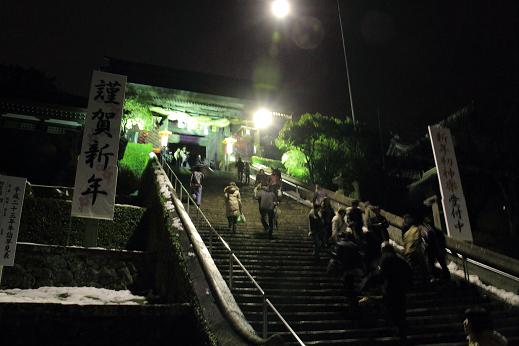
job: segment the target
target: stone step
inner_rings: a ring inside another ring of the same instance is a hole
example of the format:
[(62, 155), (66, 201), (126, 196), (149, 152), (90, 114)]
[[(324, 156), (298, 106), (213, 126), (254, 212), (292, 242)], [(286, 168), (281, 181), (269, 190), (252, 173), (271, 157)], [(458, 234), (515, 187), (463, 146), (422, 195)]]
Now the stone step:
[[(333, 301), (342, 302), (345, 300), (344, 295), (344, 291), (342, 288), (328, 289), (300, 289), (302, 288), (288, 290), (281, 288), (268, 289), (267, 297), (273, 301), (279, 301), (280, 297), (289, 297), (289, 299), (300, 299), (300, 297), (306, 297), (308, 302), (323, 300), (323, 301), (329, 299)], [(442, 299), (440, 300), (435, 297), (414, 297), (409, 299), (408, 300), (407, 305), (409, 308), (413, 308), (430, 305), (445, 307), (451, 307), (462, 304), (466, 305), (470, 305), (474, 299), (471, 297), (464, 298), (460, 297), (454, 297), (450, 299)], [(247, 288), (233, 288), (232, 291), (238, 301), (247, 302), (253, 301), (257, 302), (261, 297), (258, 291), (255, 287), (251, 287)], [(373, 303), (377, 306), (381, 306), (382, 302), (378, 300)]]
[[(278, 228), (274, 230), (273, 240), (268, 238), (261, 225), (257, 202), (252, 197), (252, 186), (241, 187), (242, 202), (247, 223), (238, 225), (236, 234), (231, 234), (227, 229), (223, 193), (223, 188), (232, 177), (207, 178), (202, 209), (214, 227), (230, 246), (233, 252), (265, 291), (269, 299), (307, 345), (401, 345), (394, 329), (385, 319), (380, 301), (375, 301), (368, 306), (361, 315), (352, 308), (345, 297), (341, 280), (325, 273), (330, 254), (323, 250), (318, 260), (312, 257), (313, 244), (307, 233), (307, 217), (309, 208), (288, 198), (283, 199), (280, 206), (281, 213)], [(481, 297), (477, 290), (456, 283), (433, 286), (416, 282), (408, 294), (407, 317), (411, 345), (429, 344), (466, 345), (462, 324), (464, 309), (474, 305), (485, 306), (494, 316), (504, 335), (517, 336), (518, 312), (486, 297)], [(234, 262), (232, 291), (245, 316), (261, 336), (263, 312), (262, 298), (254, 285), (238, 264)], [(213, 238), (212, 256), (225, 279), (229, 279), (229, 255), (226, 248)], [(283, 324), (273, 313), (268, 312), (269, 334), (281, 333), (289, 345), (297, 345)], [(209, 244), (209, 226), (195, 222), (206, 244)], [(198, 216), (192, 211), (193, 219)]]

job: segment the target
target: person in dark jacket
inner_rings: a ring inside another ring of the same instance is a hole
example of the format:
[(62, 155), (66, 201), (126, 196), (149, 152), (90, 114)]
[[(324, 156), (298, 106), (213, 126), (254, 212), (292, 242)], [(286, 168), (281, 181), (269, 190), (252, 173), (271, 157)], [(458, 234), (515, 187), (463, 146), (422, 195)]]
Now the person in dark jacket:
[(256, 180), (256, 185), (262, 186), (267, 184), (269, 178), (268, 176), (263, 169), (260, 169), (256, 175), (255, 182)]
[(315, 184), (315, 190), (312, 199), (312, 205), (321, 205), (325, 197), (326, 198), (327, 197), (327, 193), (324, 190), (319, 184)]
[(382, 256), (380, 261), (379, 270), (383, 280), (383, 301), (388, 319), (398, 328), (398, 332), (400, 337), (404, 343), (407, 335), (406, 310), (406, 293), (412, 282), (412, 271), (407, 261), (396, 253), (394, 249), (387, 241), (382, 244)]
[(464, 330), (467, 335), (468, 345), (471, 346), (504, 346), (508, 345), (508, 340), (498, 332), (494, 330), (492, 320), (486, 309), (482, 307), (476, 307), (465, 310), (465, 319), (463, 323)]
[(241, 158), (242, 157), (238, 157), (237, 163), (236, 164), (238, 180), (241, 184), (243, 182), (244, 164), (244, 163)]
[(314, 246), (313, 254), (315, 258), (319, 258), (319, 253), (324, 241), (323, 236), (324, 233), (322, 221), (320, 213), (320, 206), (315, 204), (308, 214), (308, 222), (309, 234), (313, 240)]
[(280, 198), (282, 194), (281, 193), (281, 183), (282, 179), (281, 172), (278, 168), (272, 168), (272, 173), (269, 178), (269, 184), (271, 188), (278, 198)]
[(380, 213), (380, 209), (377, 205), (370, 208), (370, 216), (367, 220), (367, 231), (364, 235), (364, 250), (366, 267), (368, 272), (376, 270), (381, 256), (381, 244), (385, 241), (389, 241), (389, 236), (387, 228), (389, 227), (389, 223)]
[(346, 297), (353, 313), (358, 313), (358, 298), (361, 293), (364, 283), (364, 267), (360, 248), (355, 241), (352, 233), (344, 233), (340, 235), (333, 251), (328, 270), (330, 271), (331, 263), (336, 262), (335, 266), (337, 267), (336, 272), (340, 273), (343, 283)]
[(347, 208), (346, 219), (347, 224), (352, 230), (356, 240), (358, 241), (362, 239), (363, 216), (363, 212), (359, 207), (359, 200), (353, 200), (351, 207)]
[(379, 206), (374, 205), (370, 207), (370, 216), (367, 220), (367, 226), (368, 230), (373, 230), (381, 240), (381, 241), (389, 241), (389, 232), (388, 234), (389, 223), (385, 217), (381, 215), (381, 211)]
[(440, 278), (444, 280), (450, 280), (450, 272), (447, 265), (446, 258), (446, 244), (445, 235), (433, 225), (429, 217), (425, 217), (423, 223), (423, 229), (422, 236), (426, 245), (426, 252), (427, 264), (429, 269), (429, 273), (433, 276), (433, 280), (437, 280), (434, 277), (436, 272), (435, 267), (435, 263), (437, 260), (441, 268), (441, 274)]
[[(259, 202), (259, 209), (261, 217), (261, 220), (264, 230), (268, 232), (269, 238), (273, 238), (272, 237), (274, 222), (274, 210), (277, 204), (277, 197), (275, 193), (271, 187), (267, 185), (263, 185), (261, 188), (255, 191), (255, 197)], [(268, 224), (266, 219), (268, 218)]]
[(244, 164), (244, 182), (247, 186), (248, 185), (250, 184), (250, 162), (246, 161)]
[(320, 212), (323, 228), (324, 246), (328, 248), (328, 243), (331, 239), (332, 231), (332, 221), (335, 215), (335, 211), (331, 205), (329, 197), (325, 197), (322, 202)]

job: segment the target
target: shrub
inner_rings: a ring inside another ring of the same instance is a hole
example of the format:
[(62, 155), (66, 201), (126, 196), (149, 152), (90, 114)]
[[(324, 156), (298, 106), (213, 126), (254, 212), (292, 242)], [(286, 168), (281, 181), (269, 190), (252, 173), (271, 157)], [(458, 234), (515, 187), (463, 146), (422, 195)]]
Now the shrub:
[(119, 168), (117, 186), (117, 192), (121, 195), (128, 195), (135, 191), (139, 188), (142, 175), (146, 167), (149, 160), (149, 154), (152, 150), (152, 144), (148, 144), (128, 143), (123, 158), (119, 163)]
[(149, 160), (149, 154), (153, 148), (153, 144), (128, 143), (123, 158), (120, 162), (120, 168), (124, 168), (128, 169), (140, 180)]
[(283, 164), (280, 160), (275, 160), (257, 156), (252, 156), (251, 159), (252, 164), (261, 164), (268, 167), (277, 168), (284, 172), (286, 171), (286, 170)]
[[(18, 241), (55, 245), (66, 245), (68, 240), (68, 245), (83, 245), (84, 218), (70, 218), (71, 208), (71, 202), (50, 198), (26, 198), (24, 202)], [(124, 249), (128, 247), (128, 242), (140, 229), (141, 220), (145, 210), (138, 207), (115, 205), (114, 221), (99, 220), (98, 237), (98, 246), (113, 249)]]
[(283, 154), (282, 158), (282, 162), (286, 169), (288, 174), (293, 177), (300, 179), (304, 181), (308, 181), (309, 177), (309, 172), (306, 163), (306, 158), (304, 154), (300, 150), (294, 149), (290, 150)]

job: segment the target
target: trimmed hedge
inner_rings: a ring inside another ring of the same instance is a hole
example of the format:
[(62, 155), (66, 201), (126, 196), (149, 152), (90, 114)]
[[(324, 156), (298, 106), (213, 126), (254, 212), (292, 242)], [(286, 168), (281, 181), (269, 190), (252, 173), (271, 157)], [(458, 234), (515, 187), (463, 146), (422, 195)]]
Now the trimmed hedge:
[[(26, 197), (24, 201), (18, 241), (54, 245), (67, 245), (67, 237), (69, 245), (83, 246), (83, 234), (85, 219), (79, 218), (70, 218), (71, 208), (71, 202), (50, 198)], [(131, 241), (139, 231), (144, 212), (144, 208), (122, 205), (115, 205), (114, 221), (99, 220), (98, 237), (98, 246), (113, 249), (126, 249), (132, 247)]]
[(129, 142), (126, 147), (123, 159), (120, 162), (120, 168), (127, 168), (135, 174), (140, 180), (147, 166), (149, 159), (149, 153), (152, 152), (153, 146), (152, 144), (145, 144), (133, 143)]
[(149, 160), (149, 154), (153, 148), (152, 144), (148, 144), (128, 143), (125, 150), (123, 159), (119, 163), (119, 169), (117, 185), (117, 191), (118, 195), (128, 195), (138, 190), (141, 182), (142, 176)]
[(275, 160), (257, 156), (252, 156), (251, 159), (252, 164), (261, 164), (268, 167), (281, 169), (280, 170), (283, 172), (287, 171), (286, 170), (283, 164), (280, 160)]

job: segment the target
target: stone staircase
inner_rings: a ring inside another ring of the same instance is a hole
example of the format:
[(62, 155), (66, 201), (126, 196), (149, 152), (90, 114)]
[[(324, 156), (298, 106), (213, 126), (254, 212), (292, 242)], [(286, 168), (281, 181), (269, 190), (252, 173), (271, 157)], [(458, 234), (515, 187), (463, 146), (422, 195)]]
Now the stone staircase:
[[(368, 309), (362, 308), (364, 318), (352, 312), (344, 296), (341, 281), (325, 273), (329, 255), (323, 252), (317, 260), (312, 255), (312, 243), (307, 234), (307, 220), (308, 208), (285, 196), (281, 204), (281, 216), (278, 229), (274, 229), (273, 239), (269, 240), (261, 225), (257, 202), (253, 198), (252, 186), (241, 186), (242, 204), (248, 222), (239, 225), (235, 234), (228, 233), (224, 202), (223, 189), (233, 177), (225, 174), (206, 177), (202, 207), (203, 212), (263, 289), (274, 305), (306, 345), (399, 345), (400, 341), (396, 336), (395, 329), (388, 324), (377, 304)], [(498, 330), (509, 339), (509, 345), (519, 345), (519, 311), (482, 295), (474, 288), (456, 281), (442, 286), (415, 286), (408, 294), (407, 320), (409, 325), (409, 345), (467, 345), (462, 325), (464, 309), (474, 305), (485, 306), (492, 313)], [(244, 314), (260, 336), (262, 329), (262, 297), (245, 273), (234, 262), (232, 291)], [(224, 278), (229, 281), (229, 255), (220, 242), (214, 241), (212, 255)], [(298, 344), (273, 312), (269, 310), (268, 319), (268, 334), (281, 333), (289, 346)], [(209, 241), (209, 229), (202, 223), (196, 222), (198, 215), (191, 208), (191, 216), (208, 247)]]

